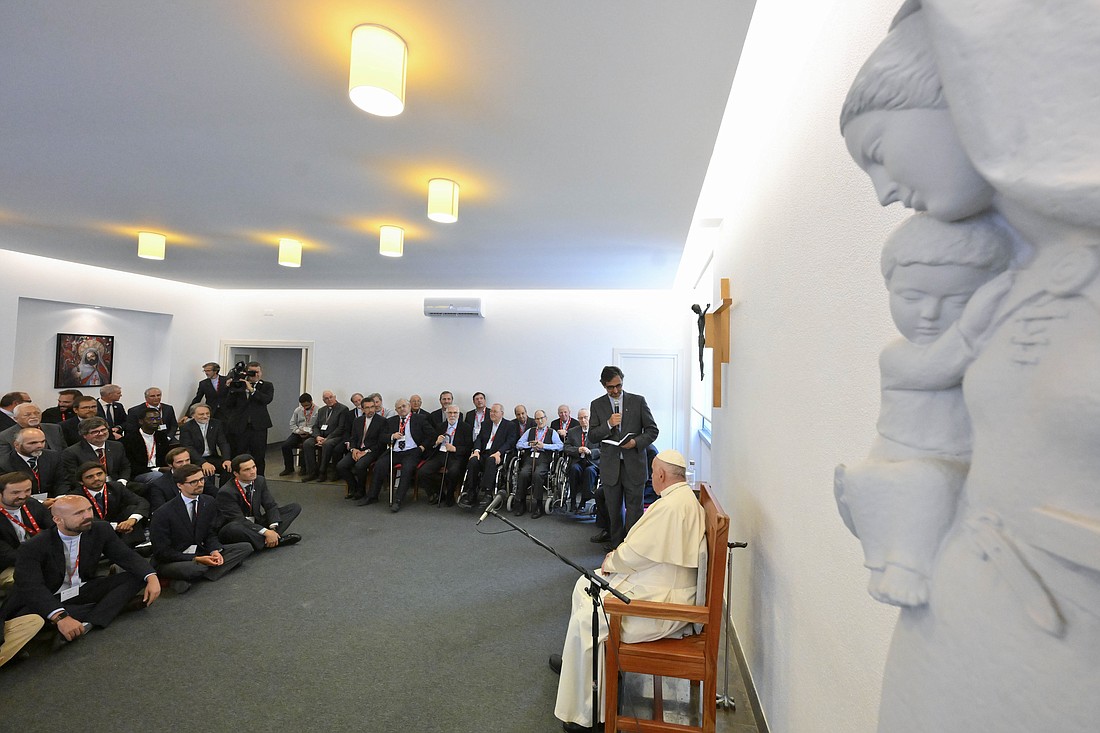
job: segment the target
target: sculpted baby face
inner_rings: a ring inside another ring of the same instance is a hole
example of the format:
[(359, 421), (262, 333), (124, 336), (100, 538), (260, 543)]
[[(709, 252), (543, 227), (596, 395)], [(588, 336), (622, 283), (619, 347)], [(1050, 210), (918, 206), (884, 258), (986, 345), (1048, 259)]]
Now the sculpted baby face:
[(992, 202), (993, 190), (974, 168), (962, 147), (947, 109), (907, 109), (866, 112), (851, 120), (844, 130), (846, 146), (853, 159), (870, 177), (882, 207), (897, 201), (916, 211), (925, 211), (936, 219), (947, 222), (959, 220), (985, 211)]
[(952, 324), (958, 320), (970, 298), (979, 287), (990, 279), (991, 273), (987, 270), (961, 265), (933, 265), (914, 263), (895, 267), (888, 285), (891, 315), (900, 333), (912, 343), (925, 344), (935, 341)]

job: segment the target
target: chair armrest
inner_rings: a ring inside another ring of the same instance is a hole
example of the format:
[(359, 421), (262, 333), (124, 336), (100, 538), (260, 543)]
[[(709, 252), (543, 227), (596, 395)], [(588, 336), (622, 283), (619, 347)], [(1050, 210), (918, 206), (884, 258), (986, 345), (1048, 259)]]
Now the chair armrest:
[(704, 624), (709, 621), (709, 608), (704, 606), (664, 603), (650, 601), (632, 600), (628, 605), (611, 596), (604, 598), (603, 603), (605, 611), (611, 616), (630, 616)]

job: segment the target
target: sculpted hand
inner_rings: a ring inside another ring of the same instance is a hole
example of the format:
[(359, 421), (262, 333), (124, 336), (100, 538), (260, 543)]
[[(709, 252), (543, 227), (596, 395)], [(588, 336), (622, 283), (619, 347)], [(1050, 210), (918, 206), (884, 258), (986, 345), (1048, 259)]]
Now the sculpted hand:
[(1010, 271), (1005, 272), (985, 284), (977, 290), (968, 302), (958, 322), (959, 330), (967, 341), (972, 342), (980, 337), (990, 325), (1003, 299), (1014, 284), (1015, 274)]

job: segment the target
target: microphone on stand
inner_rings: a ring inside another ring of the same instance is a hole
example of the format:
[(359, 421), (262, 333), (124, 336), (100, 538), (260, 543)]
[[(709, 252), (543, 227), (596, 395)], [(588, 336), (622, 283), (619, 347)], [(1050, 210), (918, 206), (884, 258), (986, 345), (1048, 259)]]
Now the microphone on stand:
[(476, 527), (490, 515), (488, 514), (495, 512), (505, 501), (505, 493), (497, 493), (495, 497), (475, 524)]

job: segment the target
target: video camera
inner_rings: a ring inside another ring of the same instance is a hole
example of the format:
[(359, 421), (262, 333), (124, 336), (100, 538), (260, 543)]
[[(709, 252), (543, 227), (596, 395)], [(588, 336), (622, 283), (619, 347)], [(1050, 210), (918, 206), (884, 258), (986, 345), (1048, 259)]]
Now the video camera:
[(244, 383), (247, 377), (257, 375), (258, 371), (254, 369), (249, 369), (244, 361), (237, 361), (227, 375), (229, 384), (231, 390), (235, 385), (240, 388), (244, 388)]

